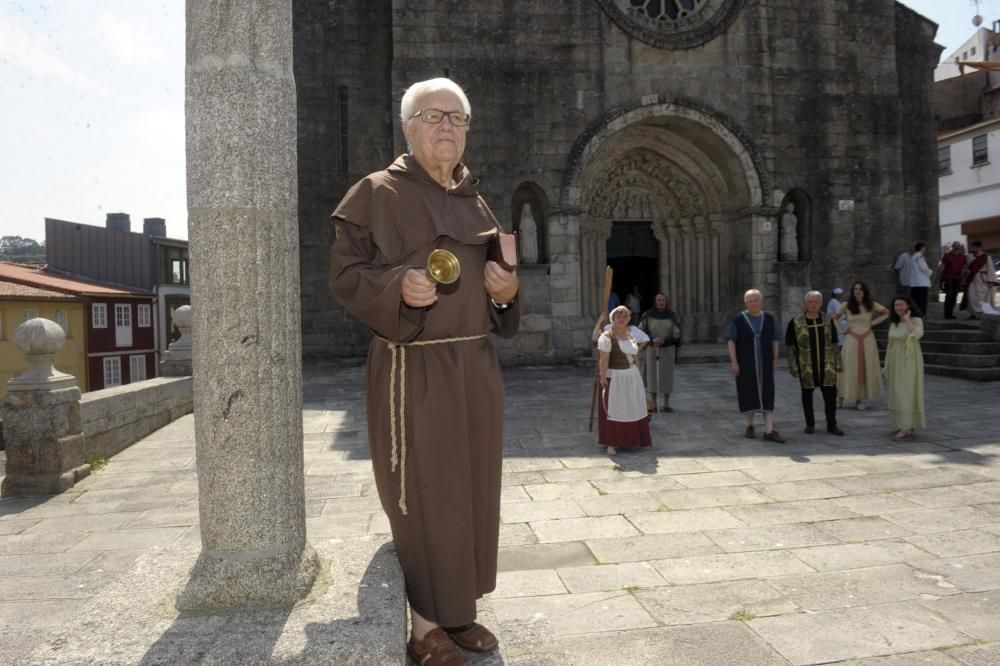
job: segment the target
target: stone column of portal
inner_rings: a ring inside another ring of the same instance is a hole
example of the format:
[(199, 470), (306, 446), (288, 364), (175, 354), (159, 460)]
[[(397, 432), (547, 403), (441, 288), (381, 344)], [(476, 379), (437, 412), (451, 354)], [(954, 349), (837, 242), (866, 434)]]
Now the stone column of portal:
[(242, 606), (287, 606), (306, 595), (316, 578), (320, 561), (306, 540), (302, 430), (301, 321), (297, 204), (296, 97), (293, 69), (292, 0), (187, 0), (187, 172), (193, 325), (193, 372), (202, 551), (186, 586), (178, 595), (177, 608), (187, 610)]

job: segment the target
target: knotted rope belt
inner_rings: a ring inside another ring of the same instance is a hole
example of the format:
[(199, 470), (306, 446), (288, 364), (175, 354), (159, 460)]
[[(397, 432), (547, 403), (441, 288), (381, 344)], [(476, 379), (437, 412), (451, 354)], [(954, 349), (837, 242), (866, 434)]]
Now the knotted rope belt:
[[(476, 340), (486, 338), (486, 334), (475, 335), (429, 340), (422, 340), (405, 343), (394, 342), (378, 336), (378, 339), (385, 343), (391, 353), (391, 363), (389, 388), (391, 456), (391, 471), (395, 472), (398, 465), (400, 469), (400, 497), (398, 505), (403, 515), (407, 515), (406, 494), (406, 464), (405, 393), (406, 347), (425, 346)], [(399, 415), (397, 419), (395, 403), (395, 387), (397, 380), (397, 366), (400, 397)], [(397, 424), (399, 432), (397, 440)]]
[(865, 333), (858, 333), (852, 330), (847, 330), (847, 335), (857, 339), (858, 349), (858, 385), (866, 385), (866, 363), (864, 345), (864, 339), (873, 333), (870, 327)]

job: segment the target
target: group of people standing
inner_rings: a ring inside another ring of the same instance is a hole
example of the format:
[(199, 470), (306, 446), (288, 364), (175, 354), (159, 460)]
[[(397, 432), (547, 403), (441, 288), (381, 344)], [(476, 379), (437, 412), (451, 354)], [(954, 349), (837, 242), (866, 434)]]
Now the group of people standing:
[[(895, 442), (912, 439), (914, 428), (924, 426), (923, 358), (920, 343), (923, 333), (922, 312), (910, 296), (895, 296), (891, 311), (873, 299), (867, 285), (860, 281), (854, 283), (847, 301), (840, 305), (841, 290), (835, 290), (827, 313), (823, 313), (823, 295), (815, 290), (805, 295), (803, 312), (788, 323), (784, 337), (791, 374), (799, 379), (806, 434), (815, 433), (813, 394), (818, 387), (823, 397), (827, 431), (837, 436), (844, 435), (836, 420), (837, 408), (852, 401), (859, 410), (867, 409), (865, 401), (881, 396), (883, 372), (889, 385), (888, 404)], [(774, 428), (774, 373), (777, 367), (780, 332), (774, 316), (764, 311), (760, 290), (750, 289), (744, 296), (746, 309), (735, 317), (726, 332), (732, 372), (736, 380), (739, 409), (746, 419), (745, 437), (755, 438), (754, 415), (763, 414), (765, 431), (762, 439), (780, 443), (786, 441)], [(881, 366), (873, 328), (888, 318), (890, 323), (884, 370)]]
[(681, 344), (681, 326), (676, 313), (670, 308), (666, 294), (658, 293), (654, 299), (654, 307), (641, 314), (636, 325), (631, 324), (634, 314), (627, 306), (619, 305), (610, 310), (611, 323), (605, 325), (606, 318), (603, 314), (595, 325), (592, 336), (598, 347), (599, 415), (598, 441), (611, 454), (622, 448), (650, 447), (649, 417), (656, 411), (671, 412), (670, 396), (673, 391), (674, 371), (678, 350)]
[[(841, 304), (842, 289), (835, 289), (824, 313), (823, 295), (816, 290), (806, 293), (802, 313), (787, 324), (783, 334), (775, 317), (764, 310), (762, 292), (753, 288), (744, 294), (745, 309), (734, 317), (725, 331), (731, 371), (735, 379), (739, 409), (746, 422), (743, 433), (746, 438), (757, 438), (754, 415), (763, 415), (763, 440), (778, 443), (787, 441), (774, 427), (775, 373), (779, 358), (779, 343), (785, 342), (790, 373), (799, 380), (806, 435), (816, 433), (813, 394), (818, 388), (823, 398), (827, 432), (836, 436), (845, 435), (837, 422), (837, 410), (847, 403), (862, 411), (883, 392), (883, 376), (888, 384), (888, 405), (896, 442), (912, 439), (914, 428), (924, 427), (923, 357), (919, 342), (923, 335), (923, 311), (910, 295), (895, 296), (890, 309), (875, 301), (866, 283), (854, 282), (847, 300)], [(599, 350), (598, 374), (600, 386), (598, 442), (612, 455), (619, 449), (650, 446), (649, 417), (654, 411), (673, 411), (669, 403), (677, 351), (682, 339), (679, 322), (664, 294), (656, 294), (655, 307), (642, 314), (637, 326), (630, 323), (633, 314), (625, 305), (616, 306), (610, 313), (611, 322), (605, 326), (605, 316), (600, 317), (591, 335)], [(890, 323), (884, 369), (880, 359), (873, 328), (888, 319)], [(644, 383), (648, 402), (644, 405)]]
[[(951, 243), (949, 251), (943, 253), (938, 265), (940, 286), (945, 293), (944, 319), (956, 319), (955, 308), (958, 302), (958, 294), (964, 290), (960, 311), (969, 310), (969, 319), (977, 319), (982, 312), (984, 303), (989, 303), (990, 286), (995, 283), (989, 257), (980, 241), (970, 243), (971, 253), (967, 255), (960, 242)], [(926, 312), (931, 278), (934, 272), (926, 262), (926, 242), (916, 242), (911, 252), (903, 251), (897, 257), (893, 267), (897, 274), (897, 294), (910, 296), (921, 311)]]

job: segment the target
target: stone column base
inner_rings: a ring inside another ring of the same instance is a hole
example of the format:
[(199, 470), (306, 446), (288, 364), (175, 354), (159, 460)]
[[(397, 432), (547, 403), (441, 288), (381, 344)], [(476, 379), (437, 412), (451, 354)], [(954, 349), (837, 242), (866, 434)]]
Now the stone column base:
[(90, 475), (91, 469), (90, 464), (84, 464), (59, 474), (9, 474), (4, 477), (0, 489), (0, 497), (47, 495), (53, 495), (58, 494), (74, 486), (74, 484)]
[(308, 542), (303, 542), (301, 550), (297, 547), (278, 553), (272, 551), (261, 551), (258, 558), (242, 551), (234, 555), (227, 553), (203, 549), (191, 573), (190, 579), (177, 598), (176, 608), (180, 611), (189, 611), (241, 607), (271, 608), (291, 606), (308, 596), (321, 568), (319, 556)]

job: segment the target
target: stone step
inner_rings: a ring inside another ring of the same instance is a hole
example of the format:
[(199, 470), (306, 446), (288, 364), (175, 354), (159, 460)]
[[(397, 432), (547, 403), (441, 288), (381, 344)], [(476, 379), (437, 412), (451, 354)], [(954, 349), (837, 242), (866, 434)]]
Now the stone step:
[[(938, 342), (990, 342), (992, 339), (989, 332), (976, 329), (972, 330), (954, 329), (949, 329), (945, 330), (926, 330), (922, 339), (922, 345), (924, 341)], [(888, 331), (884, 329), (875, 329), (875, 335), (877, 339), (883, 340), (888, 336)]]
[(965, 367), (986, 368), (1000, 366), (1000, 354), (971, 354), (927, 353), (925, 350), (924, 355), (925, 363), (954, 367)]
[(925, 331), (951, 330), (980, 330), (980, 323), (977, 321), (972, 321), (963, 319), (949, 320), (928, 320), (924, 319), (924, 327)]
[[(921, 340), (921, 348), (924, 353), (965, 354), (1000, 354), (1000, 342), (940, 342)], [(880, 340), (880, 347), (885, 348), (885, 340)]]
[(925, 373), (933, 375), (950, 377), (985, 382), (1000, 381), (1000, 366), (989, 368), (973, 368), (955, 367), (933, 364), (925, 364)]

